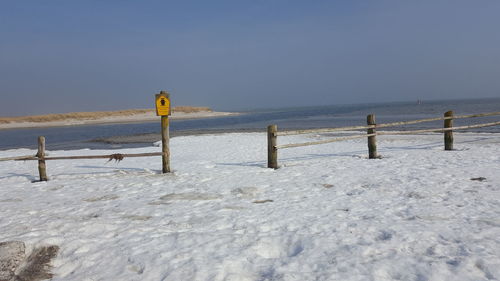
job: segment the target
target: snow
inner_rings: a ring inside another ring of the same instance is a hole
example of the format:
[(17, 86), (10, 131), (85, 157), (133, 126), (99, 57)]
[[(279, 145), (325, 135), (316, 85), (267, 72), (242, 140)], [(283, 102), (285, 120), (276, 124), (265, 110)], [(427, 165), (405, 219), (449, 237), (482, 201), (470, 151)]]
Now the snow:
[[(379, 136), (377, 142), (382, 159), (367, 159), (366, 139), (279, 150), (279, 170), (266, 169), (266, 135), (261, 133), (236, 133), (231, 134), (176, 137), (171, 140), (173, 174), (160, 174), (161, 162), (159, 157), (129, 158), (117, 163), (104, 160), (47, 160), (48, 182), (38, 182), (36, 161), (0, 161), (0, 241), (24, 241), (28, 251), (41, 245), (58, 245), (60, 254), (52, 261), (54, 280), (487, 280), (500, 279), (500, 134), (455, 134), (455, 151), (443, 151), (443, 135), (433, 134), (410, 136)], [(87, 150), (49, 151), (50, 156), (157, 152), (159, 147), (106, 151)], [(278, 137), (279, 144), (325, 139), (319, 135)], [(0, 157), (36, 154), (32, 149), (0, 151)]]

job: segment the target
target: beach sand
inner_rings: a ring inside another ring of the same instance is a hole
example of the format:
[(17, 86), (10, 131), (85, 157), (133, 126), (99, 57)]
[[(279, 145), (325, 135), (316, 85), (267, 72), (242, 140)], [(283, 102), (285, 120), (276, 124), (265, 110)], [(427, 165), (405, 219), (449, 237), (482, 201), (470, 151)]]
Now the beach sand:
[[(159, 121), (160, 117), (155, 114), (153, 110), (151, 112), (127, 115), (119, 116), (108, 116), (95, 118), (81, 119), (77, 119), (69, 118), (64, 120), (60, 120), (47, 122), (20, 122), (0, 123), (0, 129), (28, 128), (43, 127), (53, 127), (66, 126), (81, 125), (98, 124), (121, 123), (138, 123)], [(236, 115), (239, 113), (227, 112), (202, 111), (198, 112), (193, 112), (189, 113), (181, 112), (173, 112), (169, 119), (173, 120), (191, 119), (206, 118), (227, 116)]]

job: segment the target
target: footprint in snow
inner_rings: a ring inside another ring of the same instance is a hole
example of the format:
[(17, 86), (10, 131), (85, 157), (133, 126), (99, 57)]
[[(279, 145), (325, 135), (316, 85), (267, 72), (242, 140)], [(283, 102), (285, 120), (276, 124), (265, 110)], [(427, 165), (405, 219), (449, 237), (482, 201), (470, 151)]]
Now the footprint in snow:
[(485, 278), (489, 280), (493, 280), (496, 279), (494, 275), (491, 272), (489, 268), (485, 263), (483, 260), (478, 260), (477, 262), (476, 260), (475, 267), (478, 269), (483, 273)]
[(376, 240), (381, 241), (386, 241), (391, 240), (393, 235), (389, 232), (384, 230), (379, 233), (379, 234), (376, 238)]
[(222, 209), (229, 210), (241, 210), (246, 209), (245, 207), (241, 206), (225, 205), (227, 206), (223, 206)]
[(97, 213), (91, 213), (89, 214), (88, 214), (82, 217), (83, 220), (87, 220), (94, 219), (101, 217), (101, 214)]
[(417, 192), (411, 191), (413, 192), (409, 192), (407, 195), (408, 198), (420, 199), (424, 199), (425, 197), (421, 195)]
[(5, 203), (18, 202), (22, 202), (22, 199), (18, 198), (9, 198), (1, 200), (0, 199), (0, 203)]
[(88, 202), (105, 201), (114, 200), (118, 198), (119, 198), (119, 196), (111, 194), (109, 195), (107, 195), (99, 197), (95, 197), (84, 199), (83, 200), (83, 201)]
[(365, 192), (363, 191), (365, 190), (358, 189), (354, 189), (352, 190), (347, 192), (346, 195), (349, 196), (360, 195)]
[(254, 245), (252, 249), (256, 254), (262, 258), (269, 259), (273, 259), (283, 257), (293, 257), (297, 256), (304, 251), (304, 244), (300, 241), (288, 241), (279, 239), (271, 238), (263, 238)]
[(259, 188), (250, 186), (251, 187), (246, 187), (236, 188), (232, 190), (231, 189), (231, 194), (236, 196), (239, 197), (249, 199), (249, 198), (253, 198), (261, 191)]
[(56, 191), (61, 189), (65, 186), (59, 185), (61, 186), (55, 186), (48, 189), (51, 191)]
[(139, 262), (130, 257), (129, 256), (128, 261), (129, 265), (126, 268), (130, 271), (138, 274), (142, 274), (143, 273), (145, 269), (145, 265), (140, 261)]
[(168, 201), (175, 200), (214, 200), (223, 198), (223, 196), (219, 194), (211, 193), (204, 193), (189, 192), (185, 193), (171, 193), (160, 197), (160, 200)]
[(132, 220), (137, 221), (146, 221), (152, 218), (152, 216), (148, 216), (132, 215), (127, 215), (123, 216), (123, 218)]

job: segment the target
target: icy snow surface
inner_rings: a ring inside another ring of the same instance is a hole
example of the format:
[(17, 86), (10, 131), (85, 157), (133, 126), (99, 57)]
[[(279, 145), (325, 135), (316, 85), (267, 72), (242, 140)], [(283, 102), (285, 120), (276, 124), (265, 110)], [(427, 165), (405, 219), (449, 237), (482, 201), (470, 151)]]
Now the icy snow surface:
[[(54, 280), (480, 280), (500, 279), (500, 134), (455, 134), (455, 151), (443, 151), (443, 135), (393, 136), (378, 136), (378, 146), (382, 159), (367, 160), (366, 139), (279, 150), (279, 170), (266, 169), (266, 135), (260, 133), (176, 137), (171, 140), (173, 174), (162, 175), (160, 157), (128, 158), (118, 163), (102, 160), (47, 160), (49, 182), (37, 182), (37, 161), (0, 161), (0, 241), (24, 241), (28, 251), (41, 245), (59, 245), (60, 252), (53, 262)], [(158, 147), (107, 151), (49, 151), (50, 156), (156, 152)], [(303, 135), (278, 138), (280, 144), (322, 139), (326, 136)], [(0, 151), (0, 157), (36, 154), (31, 149)]]

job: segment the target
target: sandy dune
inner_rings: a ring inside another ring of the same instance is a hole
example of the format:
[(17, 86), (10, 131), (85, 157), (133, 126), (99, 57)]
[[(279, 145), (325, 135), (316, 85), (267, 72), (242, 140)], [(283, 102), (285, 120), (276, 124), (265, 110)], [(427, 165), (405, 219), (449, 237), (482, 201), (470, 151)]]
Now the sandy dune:
[[(159, 121), (160, 117), (156, 116), (155, 111), (146, 111), (146, 112), (138, 110), (138, 113), (129, 113), (125, 115), (119, 115), (101, 116), (105, 114), (96, 114), (96, 116), (73, 117), (69, 117), (58, 120), (38, 122), (39, 121), (24, 121), (27, 119), (18, 119), (14, 118), (7, 123), (0, 122), (0, 129), (24, 128), (43, 127), (72, 126), (71, 125), (99, 124), (114, 123), (136, 123), (154, 121)], [(196, 112), (173, 112), (170, 118), (173, 120), (185, 119), (206, 118), (233, 115), (238, 113), (226, 112), (202, 111), (198, 111)]]

